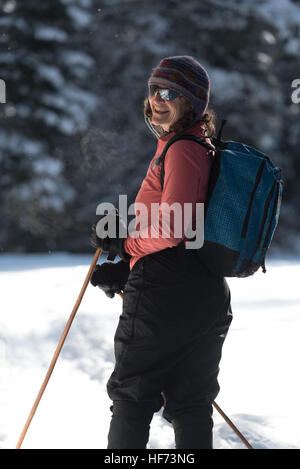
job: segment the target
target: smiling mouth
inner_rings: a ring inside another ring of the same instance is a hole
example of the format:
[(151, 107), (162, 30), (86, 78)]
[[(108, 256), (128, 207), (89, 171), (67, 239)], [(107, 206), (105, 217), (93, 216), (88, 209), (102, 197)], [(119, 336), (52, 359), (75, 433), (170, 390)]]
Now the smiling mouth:
[(158, 114), (164, 114), (168, 112), (169, 111), (160, 111), (154, 108), (154, 112)]

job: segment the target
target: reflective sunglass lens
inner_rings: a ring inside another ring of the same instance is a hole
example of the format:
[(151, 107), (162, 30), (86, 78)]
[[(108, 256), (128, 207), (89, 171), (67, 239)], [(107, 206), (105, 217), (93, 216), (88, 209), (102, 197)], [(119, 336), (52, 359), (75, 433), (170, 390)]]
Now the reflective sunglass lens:
[(150, 94), (151, 96), (155, 96), (158, 94), (160, 95), (161, 99), (170, 101), (176, 99), (179, 95), (180, 93), (174, 90), (166, 88), (167, 89), (158, 88), (157, 86), (153, 85), (151, 85), (150, 88)]
[(179, 95), (179, 93), (173, 90), (169, 89), (162, 89), (160, 90), (159, 91), (160, 95), (163, 100), (167, 100), (170, 101), (176, 99)]

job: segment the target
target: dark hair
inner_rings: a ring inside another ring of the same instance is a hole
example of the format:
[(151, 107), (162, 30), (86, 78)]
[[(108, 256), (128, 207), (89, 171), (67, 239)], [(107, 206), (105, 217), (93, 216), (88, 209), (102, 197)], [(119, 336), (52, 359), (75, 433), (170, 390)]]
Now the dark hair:
[[(180, 133), (185, 131), (195, 120), (195, 112), (192, 104), (185, 98), (186, 110), (183, 116), (174, 123), (170, 129), (170, 132)], [(205, 112), (196, 122), (203, 123), (205, 137), (210, 137), (214, 136), (216, 127), (216, 115), (214, 110), (208, 107)], [(152, 112), (148, 98), (145, 98), (144, 103), (144, 116), (151, 120)], [(154, 126), (156, 131), (161, 135), (165, 132), (160, 126)]]

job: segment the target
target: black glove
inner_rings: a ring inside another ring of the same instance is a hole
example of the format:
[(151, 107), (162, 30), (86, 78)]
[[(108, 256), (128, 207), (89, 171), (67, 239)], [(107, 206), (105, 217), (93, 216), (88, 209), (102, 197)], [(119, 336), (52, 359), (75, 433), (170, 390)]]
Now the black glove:
[(128, 262), (131, 257), (124, 249), (124, 245), (127, 235), (127, 228), (124, 222), (120, 217), (117, 210), (114, 210), (107, 215), (103, 215), (98, 221), (97, 224), (92, 226), (91, 244), (96, 248), (101, 248), (103, 252), (107, 252), (108, 254), (107, 259), (113, 261), (117, 255), (123, 260)]
[(115, 293), (119, 293), (124, 289), (130, 272), (129, 263), (124, 261), (120, 261), (116, 263), (106, 262), (100, 265), (96, 265), (95, 269), (93, 273), (90, 281), (93, 286), (97, 286), (105, 292), (108, 297), (113, 298)]

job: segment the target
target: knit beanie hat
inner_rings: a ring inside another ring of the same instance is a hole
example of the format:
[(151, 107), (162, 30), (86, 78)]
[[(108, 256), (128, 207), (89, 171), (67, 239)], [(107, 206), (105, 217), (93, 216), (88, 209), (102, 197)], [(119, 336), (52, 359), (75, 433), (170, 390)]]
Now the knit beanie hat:
[(192, 57), (188, 56), (175, 56), (162, 59), (152, 73), (148, 81), (148, 86), (153, 85), (164, 86), (178, 91), (189, 100), (194, 107), (197, 119), (203, 115), (208, 105), (209, 100), (210, 82), (208, 74), (202, 65)]

